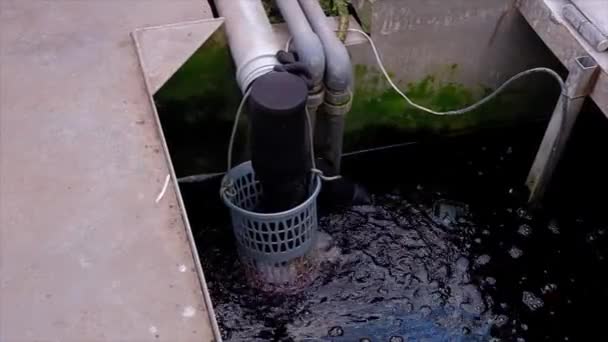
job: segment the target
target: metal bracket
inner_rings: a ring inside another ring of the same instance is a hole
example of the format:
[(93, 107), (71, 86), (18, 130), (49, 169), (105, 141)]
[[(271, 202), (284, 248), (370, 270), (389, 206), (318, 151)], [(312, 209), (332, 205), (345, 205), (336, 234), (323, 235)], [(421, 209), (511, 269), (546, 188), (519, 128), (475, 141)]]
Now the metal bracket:
[(565, 84), (565, 88), (555, 108), (537, 154), (528, 175), (526, 183), (530, 191), (529, 203), (534, 206), (538, 206), (543, 198), (564, 150), (577, 118), (583, 105), (585, 99), (592, 91), (595, 85), (599, 69), (595, 60), (589, 56), (576, 57)]

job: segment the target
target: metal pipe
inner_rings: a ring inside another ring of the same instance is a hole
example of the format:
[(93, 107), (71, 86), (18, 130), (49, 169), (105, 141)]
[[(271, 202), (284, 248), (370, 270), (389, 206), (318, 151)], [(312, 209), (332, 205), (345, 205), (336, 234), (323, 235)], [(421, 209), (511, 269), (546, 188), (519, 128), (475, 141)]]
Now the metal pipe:
[(275, 65), (279, 64), (275, 56), (281, 47), (274, 34), (270, 23), (263, 6), (260, 0), (215, 0), (216, 5), (219, 15), (225, 18), (225, 26), (230, 48), (237, 70), (236, 78), (242, 92), (246, 91), (253, 81), (258, 77), (272, 71)]
[(339, 40), (334, 31), (328, 24), (327, 18), (323, 10), (320, 6), (318, 0), (298, 0), (314, 32), (319, 36), (324, 48), (326, 61), (325, 84), (329, 90), (335, 93), (348, 92), (352, 83), (353, 75), (352, 64), (347, 50), (343, 43)]
[(608, 50), (608, 37), (583, 14), (572, 3), (564, 6), (562, 10), (564, 17), (583, 38), (599, 52), (602, 52)]
[(322, 84), (325, 71), (325, 55), (322, 43), (318, 36), (313, 31), (298, 2), (293, 0), (276, 0), (276, 3), (283, 17), (287, 24), (290, 33), (293, 38), (293, 43), (298, 54), (299, 61), (305, 64), (310, 72), (314, 86), (317, 90)]
[(568, 140), (586, 97), (592, 92), (599, 70), (597, 62), (591, 56), (583, 56), (575, 59), (574, 64), (566, 81), (565, 90), (555, 108), (544, 136), (528, 175), (526, 183), (530, 191), (529, 203), (533, 206), (539, 206), (547, 190), (559, 161), (564, 151)]

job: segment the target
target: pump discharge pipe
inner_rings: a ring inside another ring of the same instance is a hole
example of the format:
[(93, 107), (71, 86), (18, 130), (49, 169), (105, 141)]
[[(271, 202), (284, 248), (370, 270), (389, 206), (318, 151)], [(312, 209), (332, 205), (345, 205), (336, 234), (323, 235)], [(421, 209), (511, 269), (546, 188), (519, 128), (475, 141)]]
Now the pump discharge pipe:
[(328, 165), (325, 171), (327, 175), (334, 176), (340, 173), (345, 117), (350, 110), (352, 101), (353, 67), (347, 50), (334, 31), (328, 24), (328, 20), (318, 0), (298, 0), (301, 7), (314, 31), (320, 38), (325, 52), (326, 64), (324, 81), (326, 88), (324, 103), (322, 109), (318, 114), (315, 132), (315, 151)]

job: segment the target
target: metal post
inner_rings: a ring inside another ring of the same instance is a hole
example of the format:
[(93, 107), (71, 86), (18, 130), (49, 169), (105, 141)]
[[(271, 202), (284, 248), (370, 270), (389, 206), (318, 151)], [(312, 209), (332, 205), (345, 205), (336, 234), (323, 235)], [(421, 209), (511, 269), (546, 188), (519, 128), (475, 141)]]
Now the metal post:
[(591, 92), (595, 84), (598, 66), (595, 60), (589, 56), (577, 57), (566, 81), (566, 87), (555, 108), (537, 154), (528, 175), (526, 183), (530, 191), (529, 203), (536, 206), (540, 204), (546, 192), (557, 165), (561, 157), (585, 99)]

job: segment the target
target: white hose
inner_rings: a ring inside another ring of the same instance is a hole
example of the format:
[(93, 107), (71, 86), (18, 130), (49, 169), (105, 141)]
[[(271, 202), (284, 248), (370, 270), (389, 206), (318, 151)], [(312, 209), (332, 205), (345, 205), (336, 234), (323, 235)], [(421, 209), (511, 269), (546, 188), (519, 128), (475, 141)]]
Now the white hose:
[(386, 70), (374, 42), (370, 36), (362, 30), (351, 28), (347, 31), (360, 33), (362, 35), (368, 40), (372, 49), (379, 67), (381, 70), (387, 81), (396, 92), (411, 106), (427, 113), (435, 115), (457, 115), (467, 113), (479, 108), (500, 93), (513, 82), (521, 78), (534, 73), (547, 73), (557, 80), (561, 88), (562, 95), (565, 95), (565, 84), (562, 78), (554, 71), (552, 69), (541, 67), (530, 69), (519, 73), (510, 78), (494, 91), (476, 103), (462, 109), (439, 112), (415, 103), (407, 95), (403, 93), (393, 81)]
[(236, 135), (241, 114), (243, 111), (245, 105), (250, 94), (252, 89), (250, 87), (244, 94), (238, 107), (237, 110), (234, 121), (229, 142), (227, 158), (227, 173), (232, 167), (232, 154), (234, 142)]
[[(403, 93), (393, 81), (386, 70), (376, 46), (371, 37), (363, 31), (358, 29), (349, 28), (348, 31), (352, 32), (356, 32), (364, 36), (369, 42), (374, 54), (379, 67), (387, 81), (396, 92), (411, 106), (427, 113), (435, 115), (458, 115), (467, 113), (477, 109), (494, 98), (513, 82), (521, 78), (534, 73), (546, 73), (552, 76), (559, 83), (561, 90), (561, 95), (565, 97), (565, 84), (563, 80), (554, 70), (543, 67), (533, 68), (519, 73), (510, 78), (490, 94), (479, 101), (467, 107), (460, 109), (441, 112), (436, 111), (413, 102), (407, 95)], [(247, 99), (250, 95), (251, 89), (245, 92), (237, 110), (233, 126), (229, 143), (227, 160), (228, 166), (228, 171), (232, 168), (232, 151), (240, 117)], [(341, 178), (340, 176), (327, 177), (323, 175), (322, 171), (316, 168), (313, 146), (312, 127), (311, 120), (307, 109), (306, 115), (310, 141), (311, 145), (312, 172), (318, 174), (324, 180), (329, 181)], [(286, 52), (288, 49), (292, 38), (290, 37), (286, 44)], [(568, 101), (564, 101), (565, 106)]]

